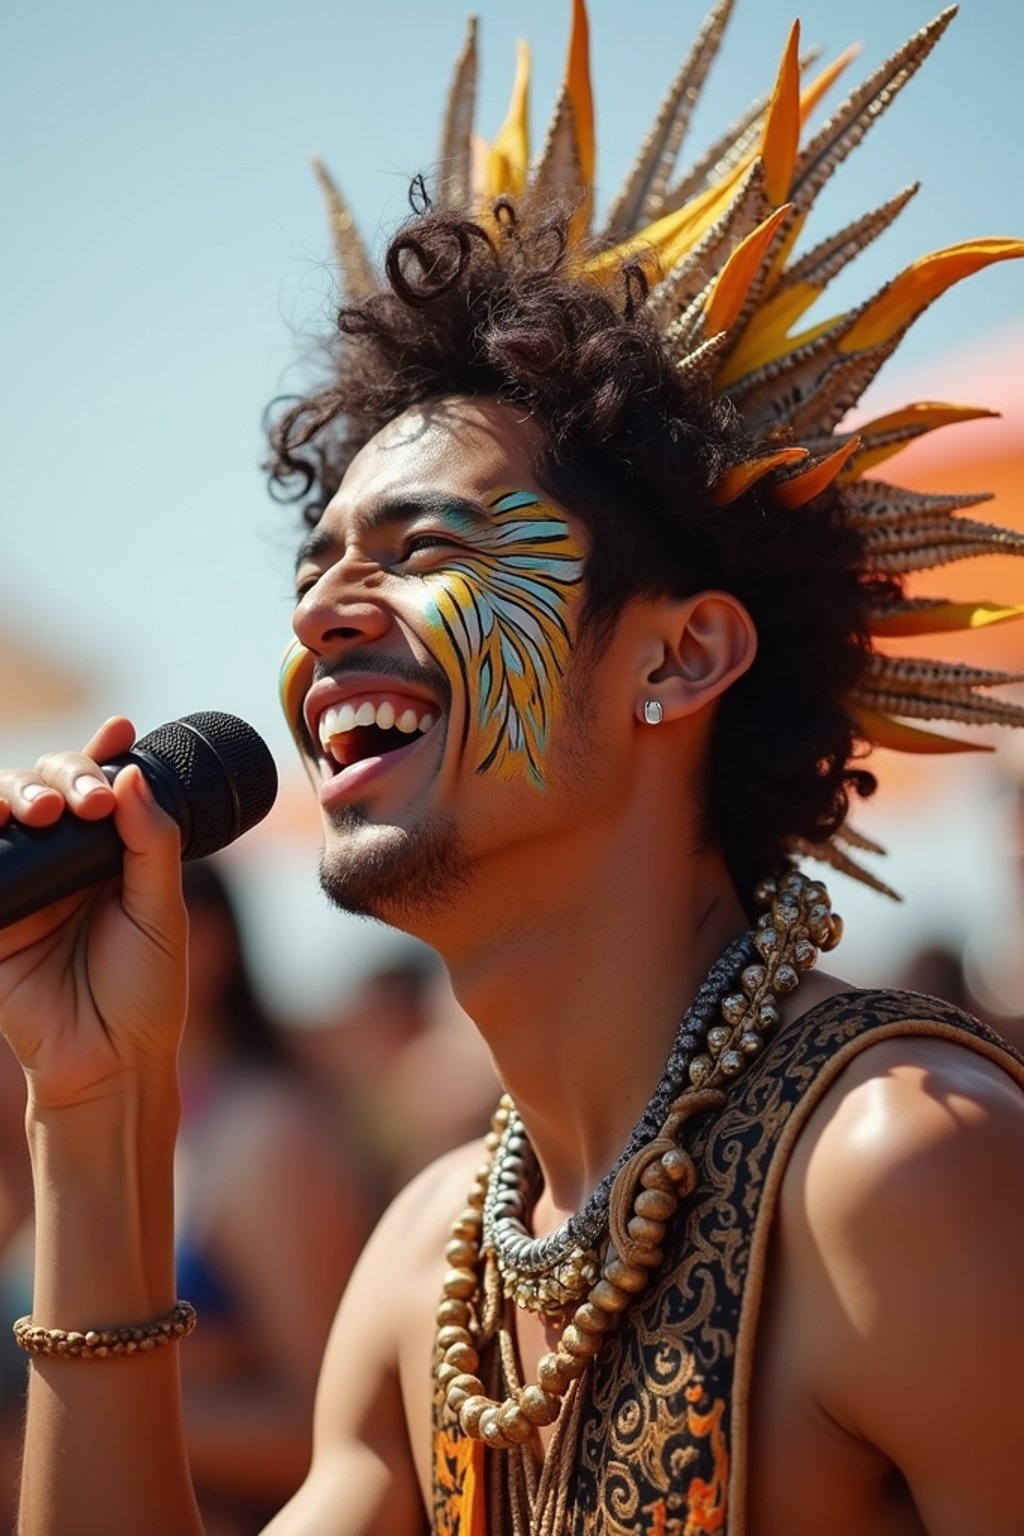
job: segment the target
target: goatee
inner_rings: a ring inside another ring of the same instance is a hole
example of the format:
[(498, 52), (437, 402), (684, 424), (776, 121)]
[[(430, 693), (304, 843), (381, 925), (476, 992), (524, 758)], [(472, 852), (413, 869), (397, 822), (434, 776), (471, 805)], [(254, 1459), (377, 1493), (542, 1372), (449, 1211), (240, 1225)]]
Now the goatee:
[(461, 846), (452, 820), (437, 814), (412, 830), (372, 824), (360, 806), (348, 806), (331, 817), (336, 834), (320, 853), (319, 878), (321, 889), (334, 906), (355, 915), (372, 917), (395, 926), (415, 928), (419, 917), (452, 906), (458, 893), (468, 884), (471, 860)]

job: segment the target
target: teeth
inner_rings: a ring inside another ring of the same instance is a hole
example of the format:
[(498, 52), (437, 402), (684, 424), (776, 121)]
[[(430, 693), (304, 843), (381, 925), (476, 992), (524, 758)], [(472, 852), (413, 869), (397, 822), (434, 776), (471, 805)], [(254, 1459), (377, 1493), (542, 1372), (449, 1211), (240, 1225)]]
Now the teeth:
[(319, 733), (321, 744), (327, 751), (331, 739), (349, 732), (356, 728), (374, 725), (385, 730), (396, 729), (405, 734), (428, 731), (436, 722), (436, 717), (428, 711), (420, 715), (410, 706), (398, 716), (393, 704), (388, 701), (376, 705), (368, 699), (357, 703), (348, 702), (327, 708), (319, 719)]

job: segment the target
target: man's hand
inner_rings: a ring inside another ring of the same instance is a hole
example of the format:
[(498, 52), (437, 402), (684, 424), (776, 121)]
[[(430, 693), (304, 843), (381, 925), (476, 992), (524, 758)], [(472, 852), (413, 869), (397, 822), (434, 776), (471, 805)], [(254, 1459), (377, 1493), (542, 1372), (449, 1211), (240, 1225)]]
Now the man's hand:
[(180, 893), (179, 832), (172, 820), (157, 806), (139, 768), (127, 767), (110, 787), (97, 765), (129, 750), (136, 736), (129, 720), (116, 716), (99, 729), (81, 753), (65, 752), (43, 756), (32, 771), (0, 770), (0, 828), (15, 820), (30, 828), (50, 826), (63, 814), (94, 821), (113, 814), (125, 851), (122, 881), (67, 898), (0, 931), (0, 1025), (27, 1072), (34, 1109), (42, 1111), (95, 1100), (117, 1091), (117, 1083), (172, 1072), (185, 1011), (185, 956), (187, 921)]

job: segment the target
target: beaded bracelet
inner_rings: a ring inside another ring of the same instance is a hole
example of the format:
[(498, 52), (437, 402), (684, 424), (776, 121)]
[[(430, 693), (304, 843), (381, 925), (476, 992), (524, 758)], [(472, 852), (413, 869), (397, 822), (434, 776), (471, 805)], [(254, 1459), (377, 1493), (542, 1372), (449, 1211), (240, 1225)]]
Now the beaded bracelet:
[(85, 1360), (128, 1355), (152, 1350), (185, 1338), (193, 1331), (196, 1323), (196, 1310), (188, 1301), (178, 1301), (171, 1312), (149, 1324), (81, 1332), (44, 1328), (35, 1324), (29, 1316), (18, 1319), (12, 1326), (16, 1343), (27, 1353), (38, 1356), (71, 1357)]

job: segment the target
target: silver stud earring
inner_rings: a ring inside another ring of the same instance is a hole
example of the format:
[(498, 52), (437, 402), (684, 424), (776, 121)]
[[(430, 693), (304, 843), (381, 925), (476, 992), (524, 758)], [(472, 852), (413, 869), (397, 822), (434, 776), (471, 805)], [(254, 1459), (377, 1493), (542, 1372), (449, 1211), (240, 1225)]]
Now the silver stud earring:
[(661, 703), (657, 700), (649, 699), (644, 701), (643, 710), (643, 717), (645, 722), (649, 725), (657, 725), (661, 723), (663, 718), (663, 709)]

